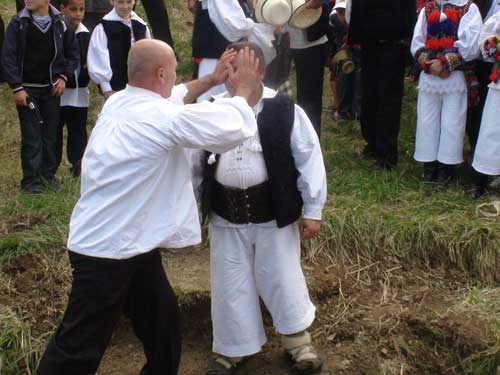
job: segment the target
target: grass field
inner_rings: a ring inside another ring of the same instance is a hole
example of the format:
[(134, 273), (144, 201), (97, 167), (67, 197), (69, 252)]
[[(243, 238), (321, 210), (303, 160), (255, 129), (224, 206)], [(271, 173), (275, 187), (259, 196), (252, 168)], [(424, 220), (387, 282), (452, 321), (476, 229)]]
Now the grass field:
[[(421, 167), (412, 159), (414, 147), (416, 88), (408, 81), (405, 96), (400, 139), (400, 165), (390, 172), (376, 170), (370, 161), (362, 160), (359, 155), (364, 145), (358, 123), (346, 123), (334, 127), (331, 118), (331, 98), (326, 87), (322, 143), (328, 175), (329, 197), (324, 214), (324, 225), (321, 236), (307, 246), (307, 260), (315, 263), (351, 265), (361, 258), (382, 260), (395, 257), (405, 263), (422, 268), (456, 270), (468, 274), (471, 288), (463, 292), (463, 300), (456, 304), (457, 311), (475, 312), (488, 318), (495, 340), (490, 342), (491, 351), (477, 354), (470, 372), (487, 375), (498, 361), (498, 348), (500, 344), (500, 290), (497, 285), (500, 278), (500, 233), (498, 219), (487, 219), (476, 217), (476, 205), (496, 199), (492, 196), (476, 202), (466, 197), (465, 193), (471, 186), (469, 167), (463, 166), (459, 172), (459, 179), (446, 188), (433, 186), (420, 182)], [(68, 165), (63, 164), (58, 174), (63, 180), (63, 188), (57, 193), (48, 191), (40, 196), (28, 196), (17, 193), (21, 174), (19, 152), (20, 142), (18, 119), (8, 87), (1, 85), (0, 93), (0, 289), (9, 287), (9, 276), (2, 271), (23, 254), (53, 254), (54, 250), (64, 249), (68, 231), (69, 216), (79, 194), (79, 182), (69, 176)], [(10, 308), (9, 301), (0, 299), (0, 362), (3, 358), (6, 374), (17, 374), (19, 368), (33, 369), (39, 354), (35, 348), (40, 348), (46, 338), (46, 332), (38, 332), (29, 325), (30, 317)], [(192, 22), (183, 0), (167, 1), (177, 53), (180, 58), (178, 76), (179, 81), (189, 79), (192, 69), (190, 54), (190, 41)], [(14, 9), (14, 0), (0, 0), (0, 13), (6, 23)], [(98, 97), (94, 95), (91, 106), (90, 131), (100, 106)]]

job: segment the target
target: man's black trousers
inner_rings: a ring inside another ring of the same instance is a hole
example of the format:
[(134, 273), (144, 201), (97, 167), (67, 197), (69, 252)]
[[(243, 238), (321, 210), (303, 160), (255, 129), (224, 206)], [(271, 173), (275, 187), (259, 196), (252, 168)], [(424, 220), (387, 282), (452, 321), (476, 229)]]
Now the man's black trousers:
[(74, 175), (79, 175), (81, 162), (87, 143), (87, 133), (86, 128), (87, 122), (88, 108), (82, 107), (62, 106), (60, 113), (60, 123), (57, 141), (57, 165), (59, 166), (62, 160), (63, 142), (63, 129), (66, 124), (67, 131), (67, 154), (68, 160), (72, 165), (71, 170)]
[(381, 162), (391, 165), (396, 165), (398, 161), (398, 138), (400, 126), (402, 99), (404, 92), (404, 85), (405, 63), (408, 51), (406, 47), (396, 42), (367, 42), (362, 44), (362, 106), (361, 125), (363, 137), (367, 143), (368, 150)]
[(327, 43), (303, 49), (292, 49), (292, 59), (294, 60), (296, 71), (297, 93), (297, 104), (303, 108), (311, 121), (319, 137), (320, 135), (322, 108), (323, 86), (325, 64), (327, 55)]
[[(25, 89), (37, 110), (31, 110), (27, 107), (23, 106), (17, 106), (21, 129), (21, 160), (23, 175), (21, 183), (21, 188), (28, 188), (35, 185), (40, 185), (42, 178), (49, 181), (54, 178), (57, 168), (57, 162), (56, 145), (59, 125), (60, 107), (60, 98), (56, 97), (51, 94), (51, 87), (35, 88), (27, 87)], [(41, 124), (39, 119), (44, 120)]]
[(148, 365), (148, 375), (177, 375), (181, 352), (181, 340), (180, 315), (176, 297), (164, 272), (159, 250), (154, 251), (128, 259), (117, 260), (91, 257), (78, 254), (70, 251), (69, 256), (73, 271), (73, 282), (66, 312), (61, 324), (50, 341), (42, 358), (37, 375), (95, 375), (103, 355), (122, 312), (131, 319), (135, 333), (143, 345)]

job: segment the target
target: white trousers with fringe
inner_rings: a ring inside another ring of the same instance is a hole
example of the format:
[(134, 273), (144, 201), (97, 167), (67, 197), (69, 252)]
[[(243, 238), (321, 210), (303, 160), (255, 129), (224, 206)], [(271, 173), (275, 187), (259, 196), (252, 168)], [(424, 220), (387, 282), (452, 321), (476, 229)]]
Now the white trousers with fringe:
[(417, 120), (416, 147), (414, 157), (418, 162), (432, 162), (437, 160), (442, 163), (451, 165), (463, 163), (463, 143), (465, 130), (467, 111), (467, 92), (435, 93), (424, 91), (419, 91), (417, 109)]
[(488, 175), (500, 175), (500, 90), (496, 89), (490, 88), (488, 94), (485, 104), (481, 125), (473, 161), (473, 168), (480, 173)]
[(298, 226), (294, 224), (278, 229), (276, 225), (252, 224), (233, 226), (218, 226), (211, 223), (209, 229), (211, 256), (211, 276), (213, 343), (213, 351), (220, 354), (231, 357), (249, 356), (260, 351), (266, 340), (259, 300), (260, 296), (272, 316), (274, 327), (281, 334), (294, 334), (307, 329), (315, 319), (315, 308), (310, 299), (304, 275), (301, 268), (300, 257), (300, 242)]

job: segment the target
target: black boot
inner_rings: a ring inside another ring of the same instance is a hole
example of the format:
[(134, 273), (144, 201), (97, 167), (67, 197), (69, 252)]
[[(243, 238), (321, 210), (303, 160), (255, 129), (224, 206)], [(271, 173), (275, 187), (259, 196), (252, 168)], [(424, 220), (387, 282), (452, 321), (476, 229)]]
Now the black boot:
[(427, 162), (423, 163), (423, 177), (422, 177), (424, 182), (436, 182), (437, 176), (438, 167), (438, 163), (436, 161), (432, 162)]
[(455, 169), (454, 165), (450, 165), (442, 163), (438, 163), (436, 182), (439, 184), (444, 185), (448, 184), (453, 178), (454, 176)]
[(474, 176), (475, 184), (475, 186), (471, 196), (472, 196), (473, 199), (478, 199), (488, 194), (487, 188), (489, 180), (489, 176), (481, 173), (480, 172), (476, 172)]

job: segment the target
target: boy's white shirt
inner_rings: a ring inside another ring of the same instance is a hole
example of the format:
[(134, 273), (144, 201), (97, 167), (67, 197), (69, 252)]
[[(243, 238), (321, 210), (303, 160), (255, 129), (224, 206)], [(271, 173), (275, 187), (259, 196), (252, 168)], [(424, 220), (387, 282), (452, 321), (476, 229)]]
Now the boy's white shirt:
[[(89, 49), (87, 59), (87, 64), (90, 77), (95, 83), (99, 85), (104, 93), (112, 90), (110, 82), (113, 74), (110, 64), (109, 52), (107, 46), (107, 37), (101, 23), (97, 25), (92, 34), (89, 45)], [(145, 25), (146, 25), (146, 38), (150, 40), (151, 36), (149, 28), (144, 20), (137, 15), (134, 11), (131, 12), (130, 19), (126, 20), (120, 17), (114, 7), (110, 12), (103, 17), (103, 20), (114, 21), (119, 21), (130, 28), (132, 30), (131, 20), (135, 20)], [(135, 42), (133, 34), (131, 31), (131, 45)]]
[[(78, 87), (78, 76), (80, 72), (81, 67), (80, 66), (74, 71), (73, 75), (74, 74), (77, 86), (76, 88), (66, 88), (64, 92), (61, 97), (60, 106), (67, 106), (85, 108), (89, 106), (89, 91), (88, 87)], [(89, 32), (86, 26), (82, 23), (80, 23), (75, 31), (75, 35), (82, 32)]]

